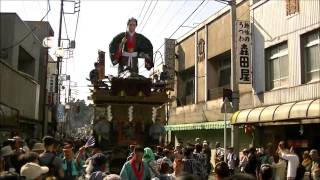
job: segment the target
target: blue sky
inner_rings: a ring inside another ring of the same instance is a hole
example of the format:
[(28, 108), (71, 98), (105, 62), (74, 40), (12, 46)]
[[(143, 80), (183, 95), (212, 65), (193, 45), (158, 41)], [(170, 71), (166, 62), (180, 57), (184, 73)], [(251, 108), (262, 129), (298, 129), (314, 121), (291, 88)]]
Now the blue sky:
[[(127, 19), (131, 17), (138, 18), (138, 24), (137, 31), (143, 34), (150, 39), (156, 51), (163, 43), (165, 38), (170, 36), (202, 1), (198, 0), (133, 0), (129, 1), (119, 0), (82, 0), (81, 3), (78, 27), (76, 38), (76, 47), (73, 58), (69, 59), (64, 62), (62, 72), (71, 75), (71, 79), (77, 87), (73, 87), (74, 96), (78, 99), (86, 99), (91, 94), (86, 86), (90, 84), (86, 79), (97, 58), (97, 53), (98, 49), (108, 52), (108, 45), (112, 38), (119, 33), (125, 31)], [(46, 14), (48, 7), (46, 0), (27, 0), (23, 1), (11, 0), (1, 0), (0, 9), (1, 12), (16, 12), (22, 20), (30, 20), (35, 21), (39, 20)], [(206, 19), (226, 5), (211, 0), (206, 0), (203, 4), (183, 26), (195, 26)], [(50, 4), (51, 10), (44, 21), (49, 21), (54, 30), (56, 41), (58, 36), (60, 3), (60, 0), (50, 0)], [(65, 16), (68, 35), (69, 39), (74, 39), (77, 16), (66, 14)], [(107, 53), (106, 56), (106, 74), (112, 74), (116, 76), (117, 68), (111, 66)], [(174, 34), (173, 38), (178, 38), (192, 29), (188, 27), (182, 27)], [(70, 12), (73, 4), (65, 2), (65, 10)], [(65, 27), (63, 25), (62, 38), (67, 38)], [(143, 67), (139, 71), (143, 71), (143, 75), (148, 76), (148, 72)], [(55, 51), (56, 46), (51, 49), (51, 55)], [(162, 60), (157, 60), (155, 64), (159, 64)]]

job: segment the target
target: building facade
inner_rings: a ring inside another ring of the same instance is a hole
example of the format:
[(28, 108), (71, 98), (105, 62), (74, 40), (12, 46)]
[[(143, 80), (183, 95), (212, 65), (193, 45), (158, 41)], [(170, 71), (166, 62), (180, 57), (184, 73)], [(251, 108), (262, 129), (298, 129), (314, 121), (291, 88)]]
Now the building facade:
[(320, 44), (319, 36), (320, 32), (320, 6), (319, 1), (315, 0), (303, 1), (271, 1), (262, 0), (258, 1), (251, 1), (250, 10), (252, 33), (252, 50), (253, 102), (254, 108), (248, 108), (240, 107), (242, 110), (234, 114), (232, 118), (232, 123), (240, 126), (245, 125), (255, 126), (256, 142), (264, 146), (270, 142), (275, 145), (281, 140), (285, 140), (288, 146), (293, 146), (300, 149), (307, 148), (320, 148), (320, 136), (319, 132), (320, 124)]
[[(47, 31), (48, 35), (53, 35), (52, 27), (46, 22), (25, 22), (15, 13), (0, 13), (1, 33), (1, 70), (0, 103), (7, 109), (11, 109), (18, 114), (15, 120), (15, 128), (10, 131), (20, 130), (17, 132), (27, 138), (41, 137), (43, 133), (44, 119), (46, 119), (43, 114), (45, 110), (43, 109), (46, 85), (45, 86), (46, 76), (46, 67), (48, 56), (48, 50), (42, 47), (42, 41), (43, 37)], [(9, 116), (4, 114), (3, 122), (4, 124), (11, 123), (9, 119), (5, 119)], [(7, 128), (6, 132), (11, 128)]]
[[(223, 146), (224, 113), (220, 113), (223, 102), (223, 88), (230, 88), (231, 64), (231, 26), (230, 7), (226, 7), (221, 10), (176, 41), (175, 50), (176, 57), (175, 64), (175, 79), (173, 97), (175, 99), (170, 108), (168, 124), (166, 128), (169, 133), (169, 139), (176, 140), (175, 142), (191, 143), (195, 144), (195, 138), (199, 138), (210, 142), (212, 148), (216, 142), (221, 142)], [(248, 108), (252, 107), (251, 85), (240, 85), (240, 106)], [(237, 5), (237, 19), (249, 21), (249, 1), (240, 1)], [(239, 135), (240, 143), (244, 146), (250, 143), (248, 138), (244, 131), (240, 130)], [(231, 129), (229, 124), (229, 120), (232, 114), (227, 114), (228, 125), (227, 126), (227, 145), (231, 146)]]

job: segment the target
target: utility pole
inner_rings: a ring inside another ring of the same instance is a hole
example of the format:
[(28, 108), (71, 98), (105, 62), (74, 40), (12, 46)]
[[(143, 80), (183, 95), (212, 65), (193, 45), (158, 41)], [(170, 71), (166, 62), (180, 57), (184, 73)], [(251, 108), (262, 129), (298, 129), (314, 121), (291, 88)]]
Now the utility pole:
[[(57, 59), (57, 71), (55, 87), (55, 91), (57, 92), (57, 96), (56, 111), (56, 116), (57, 118), (59, 108), (60, 100), (60, 88), (59, 84), (60, 68), (60, 62), (62, 61), (62, 57), (58, 56)], [(65, 0), (61, 0), (60, 15), (59, 26), (58, 43), (58, 48), (62, 47), (61, 46), (61, 40), (62, 28), (62, 24), (63, 8), (63, 1)], [(55, 119), (58, 120), (58, 118)], [(60, 134), (62, 132), (61, 130)]]
[[(57, 93), (58, 99), (57, 105), (58, 104), (60, 104), (60, 89), (59, 84), (60, 68), (60, 62), (62, 61), (62, 57), (58, 56), (60, 57), (57, 57), (57, 71), (56, 82), (56, 86), (55, 88)], [(60, 15), (59, 26), (58, 43), (58, 48), (62, 47), (61, 46), (61, 40), (62, 28), (62, 24), (63, 8), (63, 1), (65, 0), (61, 0)]]
[[(236, 0), (231, 0), (229, 1), (231, 16), (231, 31), (232, 29), (231, 36), (231, 89), (233, 93), (232, 96), (232, 101), (233, 111), (235, 112), (239, 110), (239, 89), (237, 73), (237, 67), (236, 46), (236, 22), (237, 18), (236, 13)], [(233, 146), (236, 154), (239, 152), (239, 130), (238, 126), (231, 125), (231, 146)]]

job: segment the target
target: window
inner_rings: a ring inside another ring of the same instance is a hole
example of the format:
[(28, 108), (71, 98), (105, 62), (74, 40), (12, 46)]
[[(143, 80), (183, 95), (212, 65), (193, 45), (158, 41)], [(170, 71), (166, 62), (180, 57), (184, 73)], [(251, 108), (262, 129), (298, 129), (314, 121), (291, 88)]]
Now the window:
[(288, 85), (288, 54), (287, 43), (283, 43), (278, 45), (277, 45), (270, 48), (266, 50), (266, 55), (267, 79), (267, 89), (274, 89), (278, 88), (285, 87)]
[(230, 85), (231, 68), (231, 62), (229, 58), (227, 59), (223, 59), (220, 61), (219, 70), (219, 87), (227, 85)]
[(304, 60), (302, 64), (304, 67), (303, 73), (304, 81), (305, 83), (319, 80), (320, 78), (320, 49), (319, 51), (320, 42), (319, 38), (320, 30), (318, 29), (314, 31), (313, 31), (302, 36), (303, 48), (303, 60)]
[(18, 70), (30, 75), (31, 76), (33, 77), (35, 72), (35, 60), (25, 49), (20, 46), (19, 49), (18, 66)]
[(290, 15), (294, 14), (298, 12), (299, 12), (299, 0), (286, 0), (286, 12), (287, 16)]

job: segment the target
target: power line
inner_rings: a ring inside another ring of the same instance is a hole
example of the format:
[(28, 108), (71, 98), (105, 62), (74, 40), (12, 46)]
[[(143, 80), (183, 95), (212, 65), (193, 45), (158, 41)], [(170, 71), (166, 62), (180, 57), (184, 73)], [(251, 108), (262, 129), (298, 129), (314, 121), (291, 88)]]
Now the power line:
[[(167, 38), (169, 39), (178, 31), (189, 18), (194, 14), (205, 1), (206, 0), (202, 0), (202, 1), (194, 10), (183, 22), (169, 37)], [(165, 42), (157, 49), (156, 53), (158, 51), (164, 46)]]
[(141, 25), (142, 24), (146, 16), (146, 15), (148, 12), (151, 6), (152, 2), (152, 0), (151, 0), (149, 5), (146, 11), (146, 12), (143, 17), (141, 21)]
[[(33, 33), (37, 28), (37, 26), (36, 26), (27, 33), (26, 34), (25, 36), (20, 39), (20, 40), (13, 44), (7, 47), (0, 49), (3, 50), (7, 50), (15, 47), (21, 43), (28, 37), (29, 37), (30, 34), (34, 34)], [(45, 15), (41, 18), (40, 22), (42, 22), (43, 21), (45, 17), (47, 17), (49, 13), (51, 10), (51, 8), (49, 0), (47, 1), (48, 5), (48, 9)]]
[(161, 33), (163, 33), (166, 28), (167, 30), (167, 28), (174, 18), (175, 17), (176, 17), (179, 12), (183, 9), (187, 2), (188, 1), (184, 1), (183, 5), (182, 5), (178, 11), (176, 11), (176, 12), (169, 21), (160, 32)]
[(146, 4), (147, 0), (145, 0), (145, 1), (141, 10), (139, 14), (138, 19), (140, 19), (141, 15)]
[(149, 20), (149, 19), (154, 11), (155, 7), (156, 7), (159, 0), (157, 0), (152, 10), (151, 11), (151, 12), (148, 17), (142, 28), (140, 32), (142, 32), (145, 26)]

